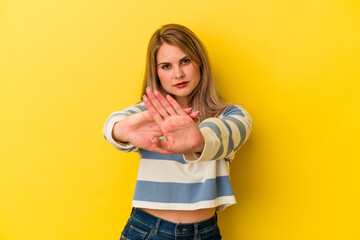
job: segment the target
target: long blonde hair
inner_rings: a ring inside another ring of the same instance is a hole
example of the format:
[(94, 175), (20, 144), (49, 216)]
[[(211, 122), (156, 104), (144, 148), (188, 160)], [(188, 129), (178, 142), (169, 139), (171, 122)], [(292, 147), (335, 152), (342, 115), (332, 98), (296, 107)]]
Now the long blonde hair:
[(169, 93), (165, 91), (161, 84), (157, 74), (157, 69), (156, 56), (159, 49), (163, 43), (177, 46), (183, 50), (191, 60), (195, 62), (200, 67), (201, 78), (198, 85), (189, 96), (189, 106), (193, 108), (194, 111), (200, 111), (200, 122), (207, 118), (216, 116), (226, 107), (230, 105), (223, 100), (219, 94), (217, 88), (208, 58), (207, 52), (204, 46), (194, 33), (184, 26), (176, 24), (167, 24), (155, 31), (149, 42), (147, 53), (145, 74), (144, 78), (142, 95), (146, 95), (146, 88), (156, 89), (164, 95), (169, 94)]

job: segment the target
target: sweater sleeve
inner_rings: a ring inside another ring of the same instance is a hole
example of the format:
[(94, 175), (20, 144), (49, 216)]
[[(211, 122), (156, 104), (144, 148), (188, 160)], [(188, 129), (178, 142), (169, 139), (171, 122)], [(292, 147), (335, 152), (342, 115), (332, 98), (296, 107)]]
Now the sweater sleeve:
[(121, 111), (117, 111), (111, 114), (107, 119), (104, 126), (103, 130), (103, 134), (106, 140), (114, 147), (123, 152), (135, 152), (140, 153), (140, 149), (129, 143), (119, 142), (120, 141), (115, 141), (112, 136), (112, 131), (115, 124), (117, 122), (124, 119), (128, 116), (132, 114), (142, 112), (147, 110), (144, 104), (145, 103), (139, 103), (141, 104), (134, 105), (125, 109)]
[(225, 158), (230, 160), (233, 159), (236, 152), (244, 143), (248, 138), (251, 131), (252, 119), (250, 115), (242, 105), (231, 105), (223, 110), (219, 117), (208, 118), (199, 124), (200, 130), (204, 138), (205, 143), (202, 153), (195, 153), (183, 154), (184, 160), (189, 162), (216, 160)]

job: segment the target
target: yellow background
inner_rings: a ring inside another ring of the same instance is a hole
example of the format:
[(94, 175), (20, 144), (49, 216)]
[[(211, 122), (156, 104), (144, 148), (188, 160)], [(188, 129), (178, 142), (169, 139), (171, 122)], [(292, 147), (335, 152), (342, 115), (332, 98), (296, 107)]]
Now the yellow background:
[(253, 117), (253, 130), (249, 140), (239, 151), (232, 165), (231, 173), (234, 190), (238, 203), (218, 215), (224, 240), (251, 240), (360, 239), (359, 141), (360, 99), (359, 89), (360, 65), (360, 1), (326, 0), (276, 1), (254, 0), (227, 1), (197, 0), (168, 1), (72, 0), (1, 0), (0, 5), (0, 152), (0, 240), (119, 239), (121, 231), (130, 213), (139, 157), (134, 153), (124, 154), (109, 145), (102, 136), (103, 125), (109, 114), (139, 101), (145, 62), (146, 46), (151, 35), (161, 24), (172, 23), (184, 24), (195, 32), (207, 47), (220, 91), (227, 101), (243, 104)]

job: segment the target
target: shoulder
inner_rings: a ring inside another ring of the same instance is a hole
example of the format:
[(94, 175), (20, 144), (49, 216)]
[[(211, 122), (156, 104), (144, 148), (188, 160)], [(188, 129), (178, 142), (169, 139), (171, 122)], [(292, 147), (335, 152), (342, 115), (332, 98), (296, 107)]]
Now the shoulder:
[(140, 112), (148, 110), (147, 109), (144, 103), (143, 102), (139, 102), (141, 103), (138, 103), (129, 107), (125, 108), (124, 111), (128, 111), (133, 113)]
[(232, 104), (234, 105), (230, 105), (222, 110), (218, 117), (219, 119), (224, 121), (229, 120), (234, 120), (236, 119), (245, 124), (251, 129), (251, 126), (253, 122), (253, 120), (251, 116), (244, 106), (237, 104)]
[(112, 118), (119, 118), (123, 119), (123, 118), (128, 116), (132, 114), (139, 113), (147, 110), (144, 103), (142, 102), (135, 104), (126, 108), (122, 110), (116, 111), (110, 114), (109, 119)]
[(246, 117), (246, 115), (249, 115), (245, 108), (241, 105), (237, 104), (232, 104), (226, 107), (220, 112), (219, 116), (220, 118), (226, 116), (237, 115), (242, 117)]

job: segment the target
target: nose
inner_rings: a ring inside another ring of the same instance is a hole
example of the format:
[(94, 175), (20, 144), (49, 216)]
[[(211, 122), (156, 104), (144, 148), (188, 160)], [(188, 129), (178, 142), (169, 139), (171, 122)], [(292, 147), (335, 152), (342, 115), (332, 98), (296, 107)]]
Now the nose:
[(174, 75), (176, 79), (180, 79), (180, 78), (184, 77), (184, 73), (182, 69), (180, 67), (176, 67), (175, 70)]

